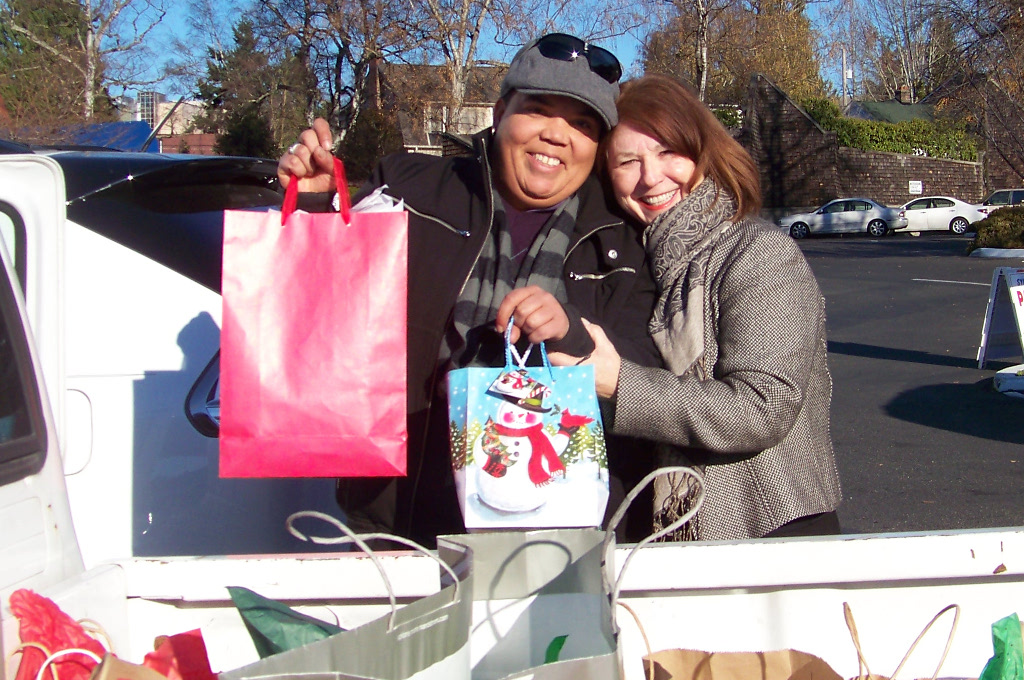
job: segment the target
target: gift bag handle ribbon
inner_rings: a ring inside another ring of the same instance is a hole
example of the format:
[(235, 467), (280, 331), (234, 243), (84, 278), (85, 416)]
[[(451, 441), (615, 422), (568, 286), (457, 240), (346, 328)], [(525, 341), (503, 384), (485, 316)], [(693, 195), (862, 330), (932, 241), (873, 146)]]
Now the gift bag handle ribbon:
[[(521, 355), (518, 350), (511, 341), (511, 334), (514, 323), (514, 317), (510, 317), (504, 333), (506, 370), (510, 370), (516, 367), (520, 369), (526, 370), (526, 363), (530, 355), (535, 344), (531, 343)], [(546, 350), (545, 343), (541, 342), (539, 345), (543, 366), (547, 369), (551, 382), (555, 383), (555, 377)]]
[[(346, 175), (342, 161), (333, 156), (334, 174), (339, 211), (346, 224), (350, 223), (351, 207), (351, 200), (348, 193)], [(286, 189), (281, 211), (281, 224), (285, 224), (289, 216), (296, 211), (298, 197), (298, 178), (292, 175)]]
[[(960, 605), (951, 603), (939, 611), (926, 625), (914, 641), (893, 673), (890, 678), (894, 680), (907, 662), (909, 658), (923, 638), (942, 615), (952, 610), (954, 614), (949, 634), (941, 657), (931, 679), (936, 679), (949, 653), (957, 627), (960, 615)], [(845, 620), (858, 655), (858, 680), (864, 680), (873, 677), (861, 646), (858, 632), (849, 603), (843, 602)]]

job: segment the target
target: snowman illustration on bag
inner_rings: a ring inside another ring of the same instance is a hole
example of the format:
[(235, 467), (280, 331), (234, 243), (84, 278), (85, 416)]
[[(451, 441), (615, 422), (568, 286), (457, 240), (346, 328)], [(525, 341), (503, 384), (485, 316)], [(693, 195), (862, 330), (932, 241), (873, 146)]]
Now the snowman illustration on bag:
[[(446, 375), (449, 416), (449, 435), (454, 483), (467, 530), (600, 526), (605, 513), (609, 490), (607, 451), (591, 365), (552, 367), (543, 343), (528, 346), (521, 354), (510, 341), (511, 321), (505, 335), (505, 367), (468, 367), (452, 370)], [(541, 365), (528, 367), (526, 362), (534, 349), (540, 353)]]
[(545, 503), (549, 484), (565, 478), (566, 469), (560, 458), (572, 437), (580, 427), (593, 422), (592, 418), (572, 414), (569, 410), (561, 410), (557, 433), (552, 435), (545, 431), (545, 416), (553, 410), (544, 403), (551, 395), (551, 389), (530, 376), (525, 369), (502, 372), (487, 391), (503, 399), (494, 418), (488, 418), (483, 431), (474, 447), (474, 459), (480, 465), (476, 472), (477, 492), (481, 502), (496, 510), (512, 513), (530, 512), (539, 508)]

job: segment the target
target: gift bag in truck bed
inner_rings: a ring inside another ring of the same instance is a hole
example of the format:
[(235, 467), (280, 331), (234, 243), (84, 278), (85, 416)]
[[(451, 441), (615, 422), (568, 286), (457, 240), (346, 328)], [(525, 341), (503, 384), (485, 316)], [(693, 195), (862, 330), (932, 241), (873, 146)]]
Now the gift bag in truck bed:
[[(337, 519), (317, 512), (305, 511), (289, 516), (289, 530), (298, 537), (306, 539), (293, 525), (296, 520), (306, 517), (327, 520), (346, 535), (335, 538), (317, 538), (307, 539), (320, 544), (353, 542), (371, 558), (386, 586), (391, 606), (390, 613), (360, 626), (305, 645), (272, 655), (238, 669), (218, 674), (221, 680), (281, 680), (299, 677), (309, 680), (470, 680), (470, 662), (469, 639), (473, 570), (471, 550), (460, 548), (447, 552), (444, 561), (418, 544), (401, 537), (384, 534), (354, 534)], [(365, 542), (371, 539), (384, 539), (410, 547), (436, 560), (442, 569), (439, 592), (398, 607), (384, 564)]]
[(472, 680), (619, 680), (620, 674), (616, 635), (602, 553), (605, 533), (597, 529), (561, 529), (553, 530), (488, 532), (438, 537), (438, 553), (443, 557), (470, 548), (473, 556), (473, 624), (470, 640)]
[(343, 170), (335, 163), (342, 209), (340, 213), (296, 213), (297, 181), (290, 182), (281, 212), (225, 211), (222, 291), (220, 477), (332, 477), (399, 476), (406, 474), (406, 386), (407, 212), (364, 212), (349, 209)]
[(595, 527), (601, 525), (608, 499), (607, 458), (592, 366), (550, 367), (542, 344), (538, 350), (544, 357), (544, 367), (525, 367), (531, 349), (521, 358), (506, 336), (506, 366), (501, 368), (463, 368), (448, 373), (449, 420), (452, 461), (459, 500), (467, 529), (512, 528)]

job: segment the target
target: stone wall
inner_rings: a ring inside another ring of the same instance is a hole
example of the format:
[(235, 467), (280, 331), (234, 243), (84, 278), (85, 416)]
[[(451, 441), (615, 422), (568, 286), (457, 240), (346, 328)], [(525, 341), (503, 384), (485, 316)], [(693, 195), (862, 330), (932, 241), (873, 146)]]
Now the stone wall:
[(911, 181), (921, 181), (922, 195), (943, 194), (969, 201), (979, 201), (985, 196), (983, 164), (909, 155), (865, 151), (839, 146), (835, 133), (825, 131), (785, 94), (763, 76), (754, 76), (748, 90), (748, 108), (740, 140), (752, 155), (760, 170), (764, 206), (767, 211), (818, 206), (831, 199), (850, 196), (866, 197), (888, 205), (901, 205), (918, 195), (909, 193)]
[[(980, 202), (984, 197), (984, 181), (981, 163), (958, 161), (892, 153), (864, 151), (841, 146), (838, 151), (838, 192), (843, 195), (867, 197), (887, 205), (900, 205), (920, 195), (946, 195), (970, 202)], [(912, 181), (921, 183), (921, 194), (911, 194), (908, 184)]]
[(986, 93), (985, 135), (989, 149), (986, 155), (986, 184), (989, 191), (1006, 188), (1024, 188), (1024, 119), (1013, 101), (998, 92), (988, 89)]

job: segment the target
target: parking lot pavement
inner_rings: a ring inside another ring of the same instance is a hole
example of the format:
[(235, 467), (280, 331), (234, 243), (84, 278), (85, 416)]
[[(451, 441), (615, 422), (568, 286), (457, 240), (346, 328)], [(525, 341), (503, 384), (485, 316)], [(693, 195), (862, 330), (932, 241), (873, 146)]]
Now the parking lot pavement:
[(993, 390), (992, 379), (997, 370), (1024, 361), (1021, 357), (977, 368), (977, 353), (994, 267), (1021, 266), (1021, 260), (966, 257), (967, 238), (940, 234), (899, 234), (878, 239), (859, 236), (807, 239), (799, 243), (818, 278), (826, 303), (829, 334), (829, 363), (833, 378), (832, 432), (842, 480), (844, 500), (839, 512), (844, 533), (947, 530), (1024, 525), (1024, 399), (1012, 399)]

